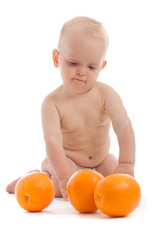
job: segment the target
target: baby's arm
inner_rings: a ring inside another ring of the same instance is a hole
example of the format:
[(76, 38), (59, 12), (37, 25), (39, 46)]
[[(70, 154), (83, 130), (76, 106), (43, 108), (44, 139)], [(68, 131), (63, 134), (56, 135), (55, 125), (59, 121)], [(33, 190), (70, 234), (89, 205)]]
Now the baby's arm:
[(63, 148), (62, 135), (60, 127), (60, 117), (57, 109), (51, 96), (49, 95), (44, 101), (42, 105), (42, 124), (44, 136), (44, 138), (46, 145), (46, 151), (48, 160), (50, 163), (53, 171), (59, 183), (60, 188), (63, 198), (65, 199), (67, 198), (66, 185), (68, 180), (73, 173), (72, 169), (68, 160), (65, 155), (64, 149)]
[(108, 87), (107, 89), (107, 93), (105, 99), (105, 107), (106, 111), (110, 118), (112, 122), (113, 128), (117, 136), (119, 145), (119, 160), (117, 168), (115, 169), (115, 173), (125, 173), (134, 176), (135, 155), (135, 138), (134, 133), (131, 122), (128, 116), (120, 97), (119, 96), (112, 88)]

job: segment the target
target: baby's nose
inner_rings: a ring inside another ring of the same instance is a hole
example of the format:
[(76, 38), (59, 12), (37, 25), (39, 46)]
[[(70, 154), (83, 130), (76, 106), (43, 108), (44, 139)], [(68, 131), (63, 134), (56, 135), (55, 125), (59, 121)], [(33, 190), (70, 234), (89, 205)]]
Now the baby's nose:
[(86, 74), (86, 72), (84, 68), (80, 68), (82, 69), (78, 69), (76, 73), (78, 74), (76, 75), (85, 76)]

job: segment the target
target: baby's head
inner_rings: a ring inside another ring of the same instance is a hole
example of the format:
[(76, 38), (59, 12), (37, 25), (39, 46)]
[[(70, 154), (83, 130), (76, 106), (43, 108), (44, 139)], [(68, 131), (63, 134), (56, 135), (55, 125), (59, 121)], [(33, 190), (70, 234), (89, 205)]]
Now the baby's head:
[(108, 33), (106, 31), (101, 22), (95, 20), (95, 19), (87, 17), (79, 16), (81, 17), (76, 17), (66, 22), (63, 26), (61, 30), (58, 45), (58, 49), (60, 52), (65, 35), (70, 31), (74, 32), (73, 31), (81, 33), (84, 37), (96, 40), (101, 39), (104, 43), (105, 45), (104, 54), (106, 53), (109, 43)]
[(60, 67), (61, 76), (65, 87), (73, 92), (79, 93), (86, 92), (93, 88), (100, 72), (106, 64), (106, 60), (104, 60), (105, 55), (109, 42), (107, 33), (103, 27), (101, 23), (93, 19), (86, 17), (77, 17), (65, 23), (62, 28), (59, 40), (58, 46), (58, 50), (54, 49), (53, 52), (53, 60), (55, 67)]

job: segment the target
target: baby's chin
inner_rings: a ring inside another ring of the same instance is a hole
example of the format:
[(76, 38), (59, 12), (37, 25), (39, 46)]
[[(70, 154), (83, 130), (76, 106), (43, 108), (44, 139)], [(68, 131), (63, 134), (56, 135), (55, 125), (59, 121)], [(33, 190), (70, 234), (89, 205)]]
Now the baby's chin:
[(68, 85), (70, 86), (65, 86), (65, 87), (67, 91), (68, 92), (72, 94), (81, 94), (89, 92), (92, 88), (90, 85), (89, 87), (85, 81), (83, 81), (74, 80)]

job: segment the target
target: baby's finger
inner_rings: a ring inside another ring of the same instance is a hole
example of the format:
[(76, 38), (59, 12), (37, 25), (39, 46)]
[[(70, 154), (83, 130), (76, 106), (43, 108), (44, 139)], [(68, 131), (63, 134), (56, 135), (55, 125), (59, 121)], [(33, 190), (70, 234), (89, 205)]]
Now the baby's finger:
[(68, 200), (68, 195), (66, 190), (63, 190), (61, 191), (63, 199), (66, 201)]

